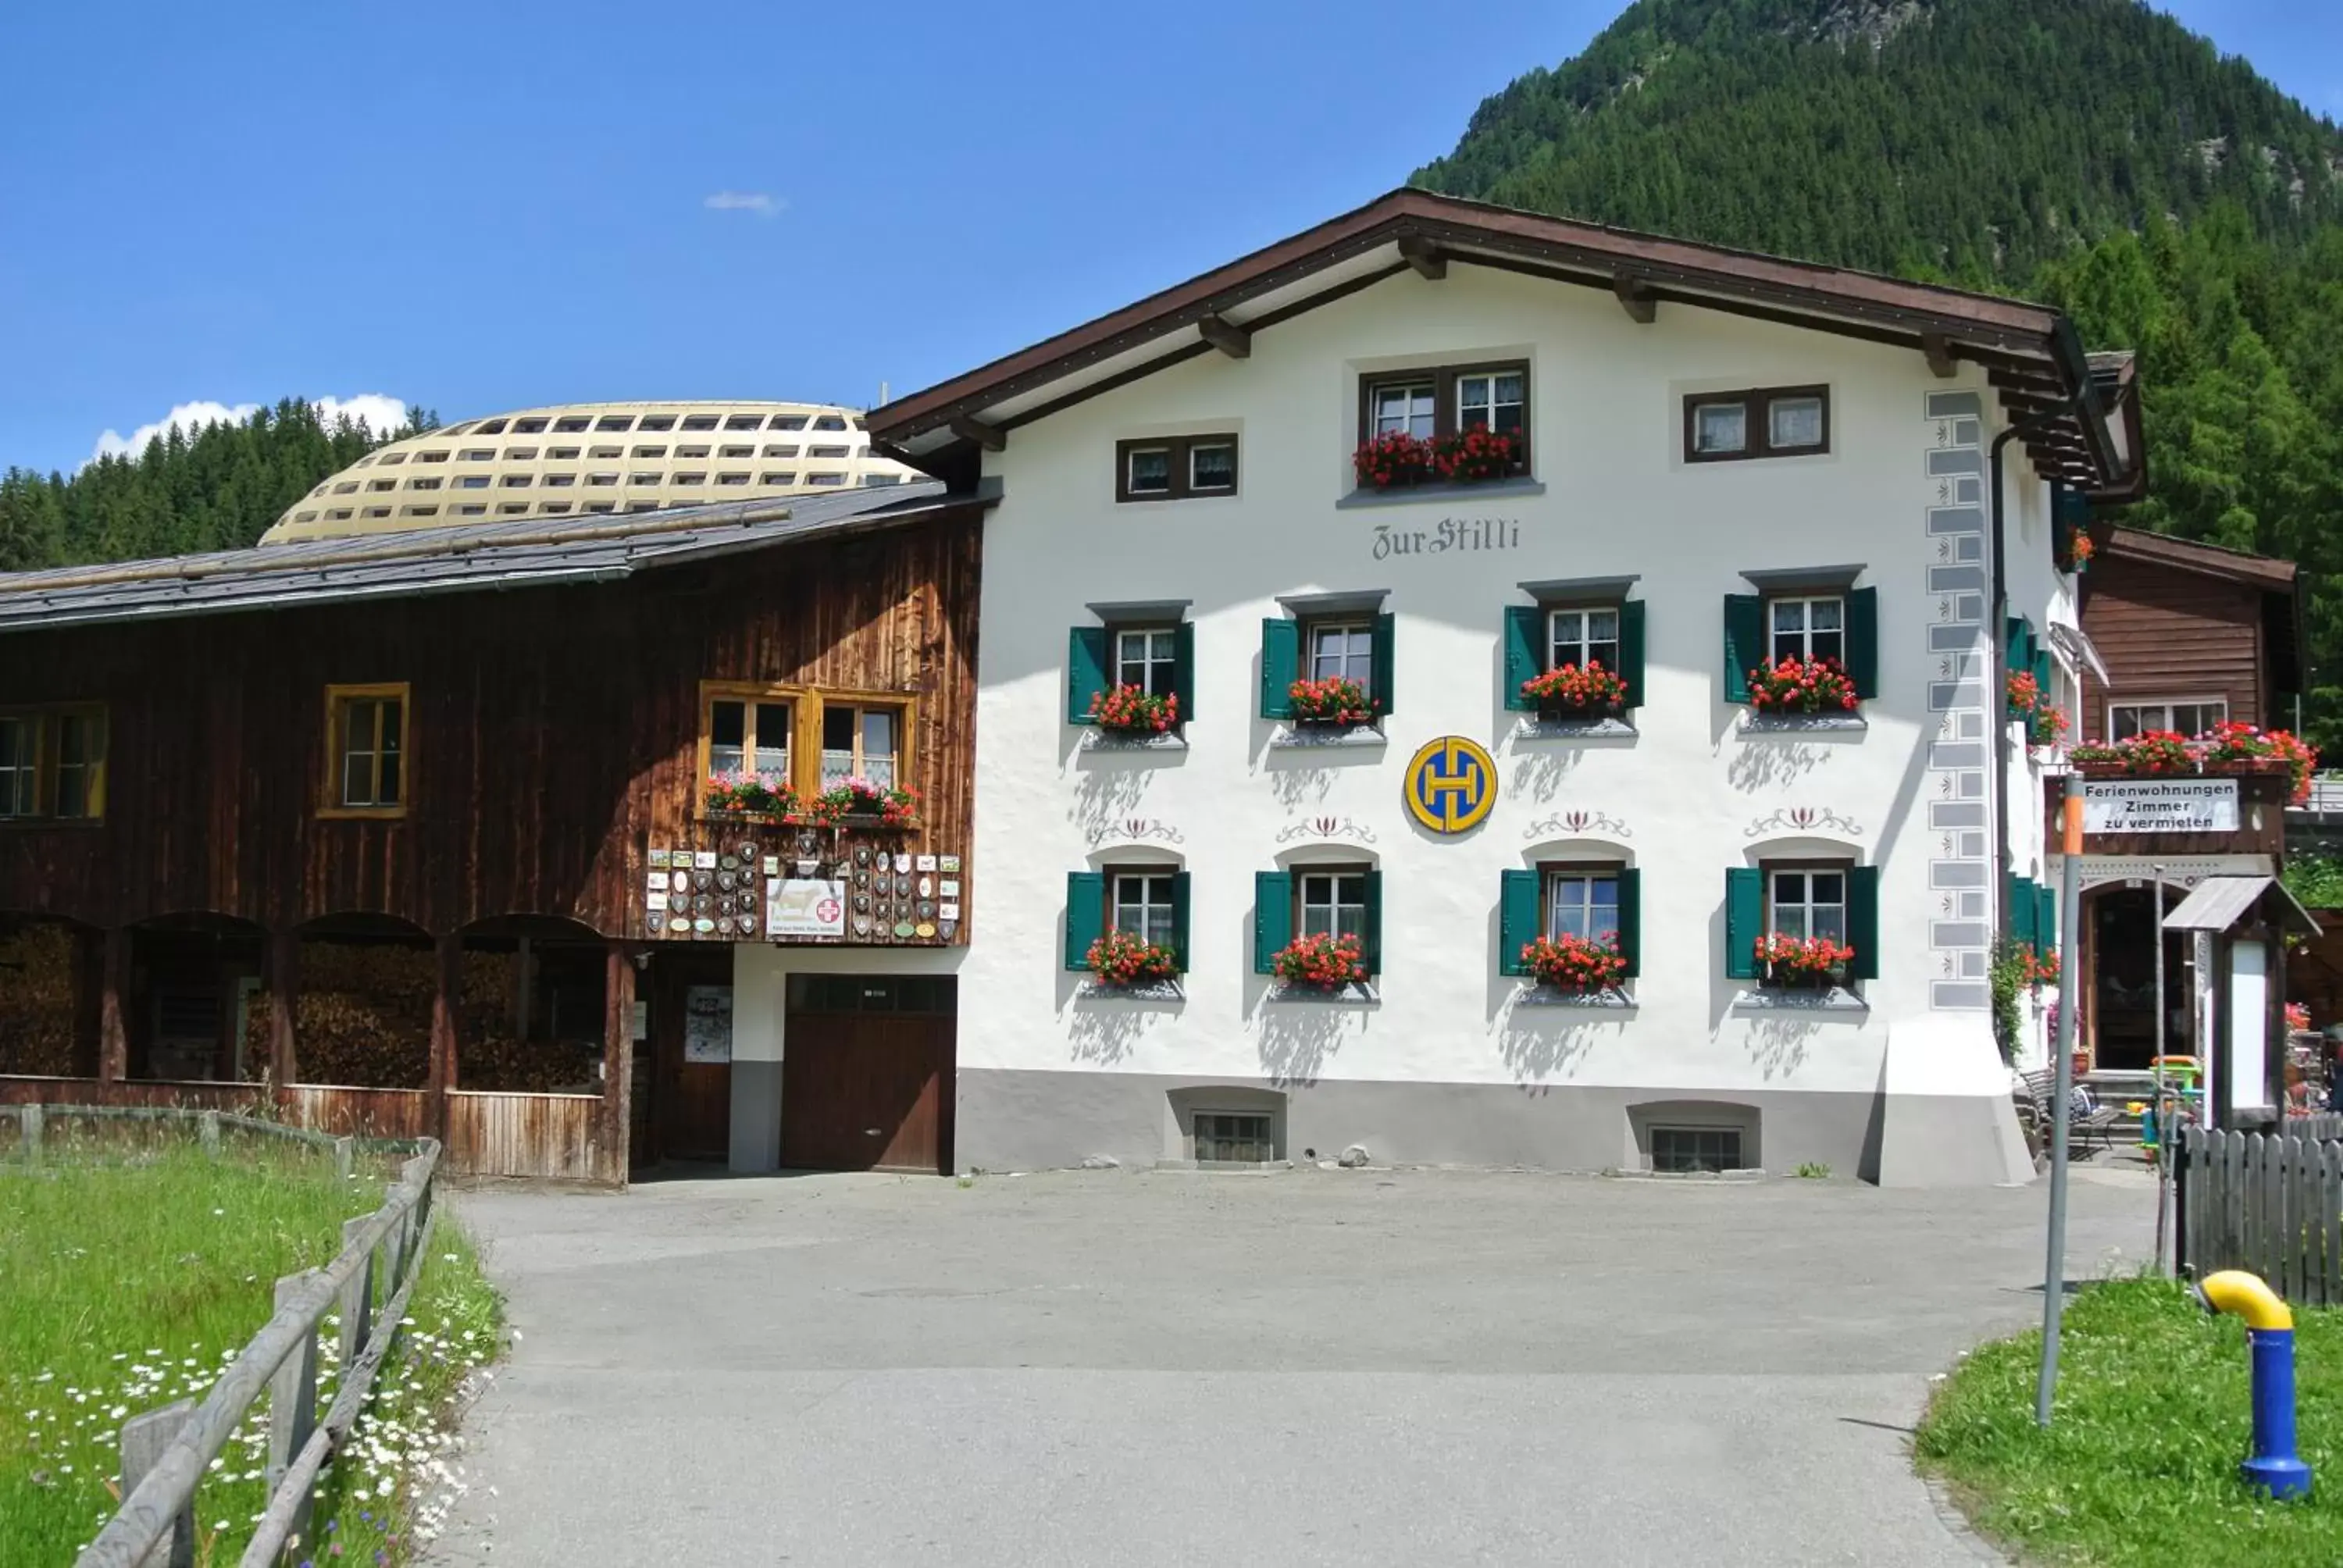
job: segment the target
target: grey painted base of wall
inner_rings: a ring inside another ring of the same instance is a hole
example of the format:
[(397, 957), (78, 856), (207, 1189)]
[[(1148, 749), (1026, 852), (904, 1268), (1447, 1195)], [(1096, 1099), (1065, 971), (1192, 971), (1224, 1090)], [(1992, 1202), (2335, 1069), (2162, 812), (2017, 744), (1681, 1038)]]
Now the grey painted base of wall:
[[(1835, 1174), (1898, 1185), (1988, 1185), (2031, 1179), (2031, 1161), (2019, 1168), (2009, 1151), (2024, 1148), (2008, 1097), (1892, 1096), (1863, 1091), (1737, 1091), (1353, 1081), (1282, 1087), (1267, 1081), (1088, 1071), (963, 1070), (958, 1073), (957, 1167), (994, 1171), (1069, 1168), (1099, 1154), (1140, 1169), (1184, 1156), (1177, 1105), (1208, 1110), (1212, 1088), (1284, 1091), (1282, 1154), (1292, 1160), (1332, 1159), (1350, 1144), (1364, 1145), (1374, 1163), (1529, 1168), (1576, 1171), (1647, 1169), (1637, 1136), (1641, 1126), (1725, 1122), (1755, 1111), (1755, 1128), (1745, 1131), (1745, 1157), (1784, 1174), (1808, 1161), (1828, 1165)], [(1252, 1109), (1233, 1095), (1229, 1110)]]
[(737, 1172), (769, 1172), (779, 1170), (781, 1092), (783, 1062), (777, 1060), (746, 1060), (734, 1059), (729, 1070), (730, 1117), (729, 1169)]

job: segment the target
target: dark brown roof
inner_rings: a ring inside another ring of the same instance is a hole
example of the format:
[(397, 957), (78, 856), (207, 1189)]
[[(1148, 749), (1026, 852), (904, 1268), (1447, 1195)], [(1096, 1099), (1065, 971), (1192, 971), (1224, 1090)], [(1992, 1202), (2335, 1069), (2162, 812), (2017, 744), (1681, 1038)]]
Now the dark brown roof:
[(2041, 305), (1562, 219), (1405, 188), (1088, 323), (872, 411), (865, 419), (875, 438), (932, 472), (962, 447), (996, 444), (1019, 425), (1174, 363), (1232, 345), (1301, 312), (1412, 266), (1433, 275), (1449, 262), (1492, 266), (1617, 292), (1635, 307), (1678, 302), (1924, 350), (1946, 367), (1961, 358), (1985, 366), (2012, 416), (2037, 419), (2026, 442), (2037, 470), (2114, 499), (2133, 486), (2137, 447), (2127, 458), (2105, 422), (2128, 389), (2129, 364), (2092, 366), (2065, 316)]

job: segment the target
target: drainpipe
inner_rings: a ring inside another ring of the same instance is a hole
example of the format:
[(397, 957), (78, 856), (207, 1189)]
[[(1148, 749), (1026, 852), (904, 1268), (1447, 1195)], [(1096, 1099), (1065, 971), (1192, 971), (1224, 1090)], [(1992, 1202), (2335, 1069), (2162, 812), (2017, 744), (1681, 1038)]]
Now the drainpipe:
[(2012, 858), (2008, 828), (2008, 725), (2006, 712), (2007, 595), (2003, 448), (2008, 444), (2069, 413), (2060, 408), (2017, 420), (1995, 437), (1989, 447), (1989, 500), (1991, 540), (1990, 616), (1991, 651), (1986, 701), (1992, 743), (1993, 828), (1996, 841), (1995, 862), (1996, 872), (1993, 892), (1994, 934), (1996, 942), (2007, 930), (2009, 915), (2006, 900)]

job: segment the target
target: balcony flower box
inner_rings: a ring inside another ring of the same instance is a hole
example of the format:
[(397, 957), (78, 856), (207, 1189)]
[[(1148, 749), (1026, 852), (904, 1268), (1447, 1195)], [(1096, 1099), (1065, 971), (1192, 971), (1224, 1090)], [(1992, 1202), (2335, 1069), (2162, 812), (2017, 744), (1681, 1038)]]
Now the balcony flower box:
[(2070, 726), (2066, 714), (2056, 705), (2045, 702), (2037, 705), (2026, 717), (2028, 742), (2034, 747), (2044, 749), (2055, 748), (2062, 741)]
[(1803, 661), (1793, 658), (1769, 661), (1748, 671), (1749, 706), (1756, 712), (1773, 714), (1823, 714), (1855, 711), (1860, 701), (1855, 679), (1836, 659), (1822, 658)]
[(1469, 485), (1511, 477), (1523, 471), (1523, 447), (1518, 434), (1492, 431), (1477, 424), (1465, 431), (1429, 439), (1403, 432), (1388, 432), (1362, 442), (1353, 453), (1354, 476), (1361, 489), (1388, 490), (1431, 483)]
[(1272, 975), (1288, 985), (1330, 993), (1370, 979), (1361, 940), (1355, 936), (1335, 937), (1321, 934), (1298, 937), (1272, 957)]
[(1826, 938), (1800, 938), (1782, 933), (1769, 933), (1755, 940), (1755, 957), (1765, 986), (1783, 990), (1825, 990), (1843, 982), (1855, 956), (1853, 948)]
[(1148, 941), (1134, 933), (1118, 930), (1106, 932), (1091, 943), (1086, 957), (1087, 967), (1101, 984), (1119, 990), (1175, 980), (1181, 971), (1178, 957), (1172, 948)]
[(907, 788), (886, 786), (856, 775), (839, 781), (806, 804), (805, 819), (822, 825), (907, 829), (916, 826), (917, 792)]
[(1433, 443), (1404, 432), (1389, 432), (1361, 443), (1354, 454), (1354, 473), (1359, 487), (1385, 490), (1413, 486), (1432, 480), (1437, 474)]
[(1292, 682), (1287, 690), (1292, 720), (1300, 724), (1350, 727), (1374, 723), (1381, 703), (1370, 699), (1360, 683), (1342, 677), (1315, 679), (1305, 678)]
[(1615, 937), (1600, 942), (1567, 933), (1559, 937), (1540, 938), (1523, 945), (1520, 955), (1522, 965), (1543, 985), (1570, 994), (1591, 995), (1615, 990), (1625, 976), (1628, 961), (1616, 944)]
[(1523, 681), (1521, 694), (1534, 703), (1542, 717), (1557, 719), (1589, 720), (1617, 716), (1624, 707), (1628, 694), (1628, 682), (1596, 661), (1590, 661), (1586, 666), (1564, 665)]
[(2290, 799), (2298, 804), (2308, 799), (2311, 777), (2318, 756), (2316, 749), (2287, 730), (2263, 730), (2244, 723), (2228, 722), (2217, 726), (2209, 735), (2199, 738), (2198, 747), (2207, 773), (2288, 773), (2291, 778)]
[(1119, 685), (1091, 697), (1090, 714), (1101, 730), (1119, 735), (1141, 736), (1170, 733), (1180, 722), (1178, 694), (1154, 696), (1135, 685)]
[(2087, 777), (2112, 777), (2193, 775), (2199, 771), (2199, 756), (2185, 738), (2172, 731), (2146, 731), (2114, 743), (2077, 746), (2069, 752), (2069, 761)]
[(1493, 432), (1477, 424), (1463, 432), (1436, 439), (1433, 445), (1433, 467), (1440, 478), (1452, 483), (1470, 484), (1512, 477), (1522, 469), (1522, 442), (1512, 433)]

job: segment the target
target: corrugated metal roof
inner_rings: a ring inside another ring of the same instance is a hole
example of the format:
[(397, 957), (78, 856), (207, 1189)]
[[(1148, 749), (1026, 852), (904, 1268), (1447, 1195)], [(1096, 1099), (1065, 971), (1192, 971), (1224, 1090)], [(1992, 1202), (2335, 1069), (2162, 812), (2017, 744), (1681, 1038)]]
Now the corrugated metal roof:
[(940, 483), (850, 489), (833, 496), (775, 498), (634, 514), (518, 519), (357, 538), (315, 540), (153, 560), (0, 575), (0, 632), (146, 618), (259, 609), (298, 604), (621, 578), (641, 570), (831, 534), (886, 527), (967, 500), (946, 500)]
[(2278, 913), (2281, 922), (2294, 925), (2309, 934), (2318, 934), (2321, 928), (2282, 883), (2269, 876), (2208, 876), (2164, 918), (2166, 930), (2217, 931), (2227, 930), (2251, 911), (2265, 893), (2275, 890), (2280, 904)]

